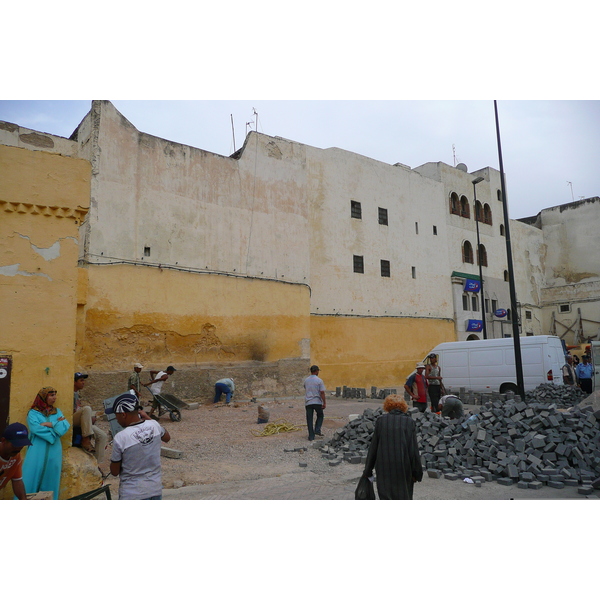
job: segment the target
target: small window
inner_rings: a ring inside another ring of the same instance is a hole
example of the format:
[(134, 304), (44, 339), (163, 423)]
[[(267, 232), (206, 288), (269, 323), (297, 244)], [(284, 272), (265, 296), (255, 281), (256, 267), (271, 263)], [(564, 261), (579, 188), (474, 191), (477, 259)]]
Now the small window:
[(505, 270), (504, 273), (504, 281), (507, 282), (509, 281), (509, 275), (507, 270)]
[(378, 212), (379, 224), (387, 226), (388, 224), (388, 213), (387, 209), (379, 207)]
[(502, 195), (501, 190), (498, 189), (497, 192), (497, 197), (498, 201), (502, 201)]
[(416, 279), (416, 267), (412, 266), (414, 267), (411, 267), (412, 277), (414, 279)]
[(437, 228), (434, 224), (433, 229), (433, 235), (437, 236)]
[(151, 254), (151, 248), (149, 247), (144, 247), (144, 256), (149, 257)]
[(487, 224), (492, 225), (493, 224), (492, 219), (492, 212), (490, 206), (486, 203), (483, 208), (483, 222)]
[(362, 219), (362, 212), (361, 203), (356, 201), (351, 201), (351, 218)]
[(481, 264), (481, 266), (488, 266), (487, 256), (487, 252), (485, 247), (482, 243), (481, 245), (480, 243), (479, 248), (478, 264)]
[(478, 297), (475, 295), (474, 294), (471, 298), (472, 304), (472, 311), (474, 312), (478, 312), (479, 309), (478, 304)]
[(463, 309), (464, 311), (468, 311), (469, 309), (468, 299), (468, 295), (467, 294), (463, 294), (462, 297)]
[(495, 312), (497, 309), (497, 300), (493, 299), (492, 300), (492, 312), (496, 313)]
[(559, 312), (563, 313), (570, 312), (571, 310), (571, 308), (569, 304), (564, 304), (559, 306)]
[(456, 215), (460, 215), (461, 213), (460, 208), (460, 204), (458, 196), (455, 192), (452, 192), (450, 198), (450, 213)]
[(475, 220), (479, 222), (483, 222), (483, 211), (482, 206), (480, 201), (475, 202)]
[(511, 310), (509, 309), (507, 309), (507, 321), (510, 322), (512, 321), (511, 316)]
[(390, 277), (390, 261), (386, 260), (382, 260), (380, 261), (381, 265), (381, 276), (384, 277)]
[(503, 224), (500, 224), (500, 234), (501, 236), (505, 236), (505, 229)]
[(534, 336), (534, 333), (532, 332), (526, 332), (526, 336)]
[(359, 256), (355, 255), (353, 257), (353, 269), (355, 273), (364, 273), (364, 261), (363, 256)]
[(489, 307), (489, 299), (486, 298), (485, 301), (485, 312), (488, 313), (490, 312)]
[(462, 217), (466, 218), (470, 218), (470, 208), (469, 203), (466, 197), (467, 196), (462, 195), (460, 199), (460, 213)]
[(469, 241), (465, 241), (463, 245), (462, 259), (464, 263), (468, 263), (473, 264), (474, 260), (473, 259), (473, 251), (472, 246)]
[(525, 311), (525, 316), (527, 320), (531, 320), (532, 318), (532, 312), (528, 310)]
[(417, 236), (419, 233), (419, 231), (418, 222), (415, 222), (415, 229)]

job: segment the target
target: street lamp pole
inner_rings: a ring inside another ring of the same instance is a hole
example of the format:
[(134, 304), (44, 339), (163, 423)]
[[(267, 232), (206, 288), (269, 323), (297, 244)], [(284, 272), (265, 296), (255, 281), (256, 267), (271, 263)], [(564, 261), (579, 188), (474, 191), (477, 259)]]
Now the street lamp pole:
[(497, 102), (494, 100), (494, 106), (499, 162), (503, 211), (505, 230), (505, 235), (509, 281), (509, 285), (511, 309), (511, 316), (514, 347), (514, 351), (517, 385), (518, 392), (523, 400), (525, 397), (524, 382), (520, 341), (520, 335), (518, 322), (516, 293), (514, 277), (510, 231), (505, 181), (502, 154), (497, 106)]
[(487, 334), (485, 313), (484, 284), (482, 273), (481, 249), (480, 244), (479, 226), (480, 212), (477, 207), (476, 190), (476, 185), (485, 179), (482, 177), (478, 177), (472, 181), (474, 190), (474, 197), (475, 215), (477, 238), (477, 255), (478, 259), (480, 283), (481, 301), (482, 327), (483, 339), (487, 339)]

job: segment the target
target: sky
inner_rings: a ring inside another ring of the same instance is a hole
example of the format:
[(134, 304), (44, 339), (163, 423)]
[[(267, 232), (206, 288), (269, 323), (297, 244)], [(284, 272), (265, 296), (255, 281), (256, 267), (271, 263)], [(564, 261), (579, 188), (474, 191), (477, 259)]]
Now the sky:
[[(488, 166), (499, 170), (499, 162), (493, 100), (323, 100), (199, 100), (110, 100), (139, 131), (227, 156), (240, 148), (249, 129), (321, 148), (338, 147), (390, 164), (399, 162), (414, 168), (426, 162), (465, 163), (470, 172)], [(532, 216), (545, 208), (600, 195), (600, 100), (501, 100), (497, 102), (509, 214), (512, 219)], [(9, 121), (25, 127), (69, 138), (90, 108), (91, 100), (0, 100), (0, 120)]]

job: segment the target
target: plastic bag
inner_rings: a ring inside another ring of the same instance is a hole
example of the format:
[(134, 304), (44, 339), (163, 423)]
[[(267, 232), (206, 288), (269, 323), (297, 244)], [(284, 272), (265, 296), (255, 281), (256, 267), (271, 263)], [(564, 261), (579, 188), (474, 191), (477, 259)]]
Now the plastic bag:
[(376, 500), (375, 495), (373, 483), (369, 477), (362, 475), (360, 478), (355, 491), (355, 500)]

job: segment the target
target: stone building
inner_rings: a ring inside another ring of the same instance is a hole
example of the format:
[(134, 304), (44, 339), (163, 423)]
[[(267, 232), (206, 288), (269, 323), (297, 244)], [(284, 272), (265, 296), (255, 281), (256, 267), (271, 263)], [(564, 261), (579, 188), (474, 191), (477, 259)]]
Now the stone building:
[[(518, 317), (523, 336), (555, 332), (568, 338), (575, 331), (561, 306), (569, 304), (571, 318), (581, 310), (584, 336), (595, 335), (594, 322), (598, 321), (599, 291), (594, 223), (598, 223), (598, 198), (543, 211), (535, 218), (510, 222), (519, 314), (499, 317), (509, 306), (505, 236), (499, 172), (489, 166), (472, 171), (438, 162), (411, 168), (400, 163), (391, 165), (336, 148), (321, 149), (251, 131), (242, 148), (229, 158), (140, 132), (107, 101), (96, 101), (69, 140), (0, 123), (0, 147), (5, 153), (20, 148), (39, 155), (48, 153), (83, 162), (91, 172), (86, 199), (78, 201), (87, 211), (78, 231), (78, 263), (72, 262), (75, 344), (72, 369), (90, 371), (88, 393), (102, 399), (122, 390), (133, 362), (142, 362), (146, 370), (174, 364), (179, 370), (168, 382), (169, 390), (181, 397), (207, 399), (217, 378), (234, 375), (242, 397), (298, 394), (310, 363), (318, 363), (329, 388), (342, 385), (391, 387), (401, 385), (415, 363), (439, 342), (481, 337), (481, 332), (469, 330), (469, 323), (481, 321), (481, 295), (468, 290), (470, 283), (479, 281), (479, 256), (484, 283), (484, 307), (489, 338), (513, 334), (508, 317)], [(2, 279), (15, 260), (3, 260), (0, 269)], [(41, 176), (48, 178), (47, 166), (41, 165)], [(472, 182), (478, 176), (476, 202)], [(19, 193), (29, 195), (24, 183)], [(15, 190), (21, 178), (17, 169)]]

